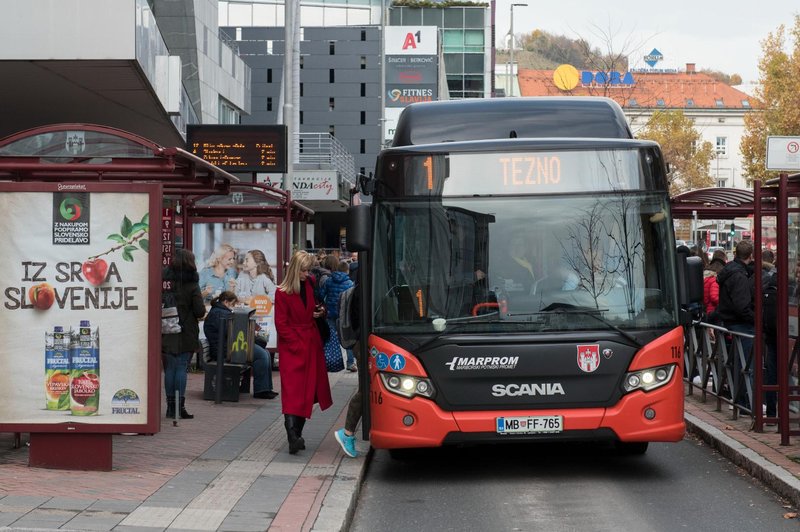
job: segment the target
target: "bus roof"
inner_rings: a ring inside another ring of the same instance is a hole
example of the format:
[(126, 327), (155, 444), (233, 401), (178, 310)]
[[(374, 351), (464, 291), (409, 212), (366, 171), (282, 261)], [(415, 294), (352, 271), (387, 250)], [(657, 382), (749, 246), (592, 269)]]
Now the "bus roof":
[(634, 138), (620, 106), (611, 99), (602, 97), (531, 97), (519, 98), (471, 99), (417, 103), (407, 106), (399, 118), (392, 144), (392, 147), (443, 142), (509, 138), (572, 137), (611, 138)]

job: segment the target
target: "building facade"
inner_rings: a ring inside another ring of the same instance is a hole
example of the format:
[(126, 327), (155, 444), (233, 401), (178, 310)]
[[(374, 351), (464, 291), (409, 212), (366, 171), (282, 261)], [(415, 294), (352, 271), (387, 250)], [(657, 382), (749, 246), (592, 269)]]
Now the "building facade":
[(703, 73), (695, 71), (694, 64), (689, 63), (684, 72), (662, 72), (634, 71), (622, 73), (602, 73), (582, 71), (565, 64), (554, 70), (539, 70), (519, 69), (519, 85), (522, 96), (586, 95), (611, 97), (622, 107), (634, 133), (643, 128), (655, 112), (668, 110), (678, 110), (691, 119), (702, 140), (710, 142), (716, 153), (709, 170), (717, 187), (750, 188), (742, 170), (741, 141), (744, 134), (744, 118), (752, 109), (750, 96)]

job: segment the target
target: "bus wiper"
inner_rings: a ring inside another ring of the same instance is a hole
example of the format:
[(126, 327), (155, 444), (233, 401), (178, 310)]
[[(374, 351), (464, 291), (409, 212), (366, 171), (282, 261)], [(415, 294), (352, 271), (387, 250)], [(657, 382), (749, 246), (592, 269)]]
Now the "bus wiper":
[(569, 314), (578, 314), (591, 317), (617, 332), (624, 337), (640, 348), (644, 345), (634, 336), (597, 314), (597, 313), (608, 309), (595, 309), (575, 306), (567, 303), (554, 303), (542, 309), (543, 312), (551, 312)]

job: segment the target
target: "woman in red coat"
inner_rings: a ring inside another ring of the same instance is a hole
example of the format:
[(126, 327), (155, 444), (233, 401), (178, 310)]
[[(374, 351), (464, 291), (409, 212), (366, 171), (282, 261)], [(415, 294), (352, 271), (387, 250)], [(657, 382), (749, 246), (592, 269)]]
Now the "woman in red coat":
[(278, 287), (275, 298), (275, 325), (277, 332), (277, 349), (280, 355), (280, 366), (282, 407), (289, 444), (290, 454), (296, 454), (298, 450), (305, 449), (302, 432), (306, 419), (310, 418), (314, 403), (319, 403), (321, 409), (325, 410), (332, 405), (331, 393), (324, 359), (323, 344), (314, 318), (324, 317), (324, 308), (316, 308), (314, 296), (313, 278), (308, 275), (314, 261), (312, 256), (303, 251), (298, 251), (292, 257), (283, 281)]

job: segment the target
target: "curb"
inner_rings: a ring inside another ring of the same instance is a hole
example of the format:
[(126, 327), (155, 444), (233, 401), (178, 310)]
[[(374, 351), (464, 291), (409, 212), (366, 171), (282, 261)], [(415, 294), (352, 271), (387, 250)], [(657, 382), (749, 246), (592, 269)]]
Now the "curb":
[(781, 496), (787, 499), (796, 507), (800, 507), (800, 480), (785, 469), (765, 459), (749, 448), (720, 430), (690, 414), (684, 413), (688, 431), (696, 435), (707, 444), (718, 451), (736, 465), (747, 471), (750, 475), (759, 480)]

